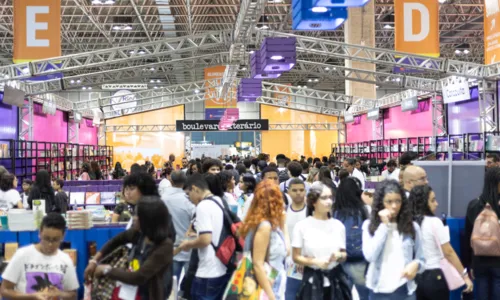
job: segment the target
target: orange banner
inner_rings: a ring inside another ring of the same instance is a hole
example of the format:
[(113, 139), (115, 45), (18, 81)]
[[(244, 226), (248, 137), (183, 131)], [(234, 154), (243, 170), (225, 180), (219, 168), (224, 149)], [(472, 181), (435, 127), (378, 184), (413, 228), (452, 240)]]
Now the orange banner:
[(439, 32), (439, 4), (437, 0), (395, 0), (395, 50), (398, 51), (423, 55), (435, 57), (439, 57), (440, 53)]
[(61, 0), (13, 0), (14, 20), (14, 50), (13, 59), (15, 63), (31, 61), (34, 60), (61, 56)]
[[(236, 98), (235, 91), (229, 91), (226, 98), (232, 97), (234, 98), (228, 101), (224, 99), (213, 98), (217, 96), (217, 89), (207, 89), (206, 91), (207, 95), (205, 95), (205, 108), (227, 108), (236, 107)], [(223, 77), (226, 66), (213, 66), (215, 67), (204, 68), (204, 76), (205, 80), (209, 80), (213, 79), (222, 78)], [(219, 82), (222, 83), (222, 80)]]
[(500, 61), (500, 0), (485, 0), (484, 19), (484, 48), (485, 64), (492, 64)]

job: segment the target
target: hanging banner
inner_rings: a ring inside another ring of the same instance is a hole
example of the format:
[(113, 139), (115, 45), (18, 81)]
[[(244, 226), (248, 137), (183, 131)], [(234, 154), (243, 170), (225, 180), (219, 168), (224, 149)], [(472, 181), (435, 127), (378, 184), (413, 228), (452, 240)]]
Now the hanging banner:
[(61, 56), (61, 0), (13, 0), (14, 24), (14, 39), (13, 60), (15, 63), (28, 62), (34, 60)]
[[(236, 107), (236, 94), (229, 92), (225, 99), (221, 99), (217, 98), (218, 92), (217, 88), (209, 88), (211, 89), (206, 89), (205, 94), (206, 92), (205, 99), (205, 109), (214, 108), (225, 108)], [(220, 79), (220, 84), (222, 83), (222, 79), (226, 66), (213, 66), (215, 67), (204, 68), (204, 76), (205, 80)], [(230, 99), (231, 96), (235, 99)]]
[(414, 97), (407, 98), (402, 100), (401, 107), (401, 111), (403, 112), (416, 110), (418, 107), (418, 100), (417, 96), (412, 96)]
[[(215, 120), (176, 120), (176, 131), (182, 132), (205, 131), (219, 131), (219, 121)], [(238, 120), (226, 131), (256, 131), (269, 130), (269, 120), (265, 119), (255, 119), (253, 120)]]
[(484, 19), (484, 48), (485, 64), (492, 64), (500, 61), (500, 0), (485, 0)]
[(470, 91), (468, 82), (465, 78), (464, 80), (457, 80), (453, 83), (448, 84), (443, 87), (442, 92), (443, 96), (443, 100), (445, 104), (462, 101), (469, 100), (470, 98)]
[(440, 53), (439, 34), (439, 2), (435, 0), (395, 0), (395, 50), (397, 51), (423, 55), (434, 57), (439, 57)]

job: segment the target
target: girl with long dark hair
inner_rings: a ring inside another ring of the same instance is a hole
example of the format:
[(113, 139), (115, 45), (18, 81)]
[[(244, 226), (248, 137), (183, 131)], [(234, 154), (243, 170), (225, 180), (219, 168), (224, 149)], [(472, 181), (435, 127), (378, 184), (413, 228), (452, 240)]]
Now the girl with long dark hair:
[(458, 272), (464, 276), (464, 280), (467, 286), (465, 292), (471, 292), (473, 287), (471, 280), (467, 277), (467, 270), (463, 266), (450, 243), (450, 237), (449, 230), (435, 214), (438, 205), (435, 194), (430, 186), (426, 185), (414, 187), (410, 193), (409, 201), (413, 207), (414, 218), (421, 228), (422, 234), (422, 244), (425, 260), (425, 270), (418, 280), (417, 295), (417, 300), (449, 299), (449, 290), (440, 266), (440, 261), (445, 258), (456, 268)]
[(351, 279), (357, 290), (360, 300), (368, 300), (369, 291), (366, 287), (365, 274), (367, 263), (364, 258), (361, 247), (362, 243), (362, 223), (369, 218), (368, 210), (361, 197), (362, 192), (361, 188), (361, 184), (357, 178), (353, 177), (348, 177), (341, 181), (338, 188), (336, 198), (333, 207), (333, 216), (344, 224), (346, 228), (347, 260), (343, 265), (345, 270)]
[(351, 299), (350, 291), (345, 280), (343, 291), (347, 293), (344, 298), (341, 298), (338, 294), (338, 288), (342, 283), (341, 279), (346, 278), (341, 266), (338, 265), (346, 260), (346, 245), (345, 226), (338, 220), (332, 219), (330, 214), (333, 202), (333, 195), (331, 189), (323, 183), (314, 183), (311, 187), (307, 196), (307, 218), (298, 222), (295, 226), (291, 245), (293, 250), (293, 260), (296, 264), (304, 266), (304, 271), (301, 286), (297, 295), (297, 300), (320, 300), (341, 299)]
[(366, 285), (370, 290), (370, 300), (415, 300), (416, 284), (414, 280), (417, 272), (423, 270), (424, 262), (421, 233), (418, 224), (413, 222), (412, 211), (404, 191), (396, 180), (387, 180), (380, 183), (375, 192), (370, 220), (365, 221), (363, 225), (363, 236), (362, 245), (364, 257), (369, 263), (366, 279)]
[[(468, 249), (471, 256), (466, 258), (466, 262), (471, 263), (472, 273), (475, 280), (477, 293), (476, 292), (476, 300), (496, 299), (500, 293), (500, 257), (496, 256), (479, 256), (474, 254), (472, 249)], [(472, 233), (476, 219), (488, 204), (498, 217), (500, 217), (499, 197), (500, 191), (500, 167), (493, 167), (487, 169), (484, 180), (483, 190), (479, 198), (471, 201), (468, 205), (465, 222), (465, 240), (470, 244)]]
[(55, 194), (52, 186), (50, 177), (49, 173), (45, 170), (41, 170), (37, 172), (35, 181), (31, 189), (28, 199), (28, 204), (31, 210), (33, 207), (33, 200), (45, 200), (45, 212), (47, 213), (52, 212), (54, 205)]
[(118, 180), (116, 179), (121, 179), (126, 176), (126, 172), (125, 171), (122, 167), (121, 163), (120, 162), (116, 162), (114, 170), (112, 174), (113, 179)]

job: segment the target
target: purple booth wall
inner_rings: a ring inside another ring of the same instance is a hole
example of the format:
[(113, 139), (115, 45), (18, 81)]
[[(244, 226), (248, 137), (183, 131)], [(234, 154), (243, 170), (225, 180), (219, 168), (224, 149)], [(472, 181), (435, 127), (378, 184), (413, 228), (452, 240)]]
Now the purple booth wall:
[(2, 103), (0, 98), (0, 139), (18, 139), (18, 107)]
[(479, 116), (480, 114), (478, 98), (478, 91), (477, 87), (471, 89), (471, 100), (459, 102), (452, 103), (448, 104), (447, 112), (448, 122), (448, 134), (480, 133), (480, 121)]

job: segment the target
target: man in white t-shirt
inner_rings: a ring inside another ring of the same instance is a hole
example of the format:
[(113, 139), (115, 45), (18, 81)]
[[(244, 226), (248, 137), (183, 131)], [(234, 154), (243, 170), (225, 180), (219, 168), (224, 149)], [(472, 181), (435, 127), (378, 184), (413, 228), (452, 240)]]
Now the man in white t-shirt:
[(301, 164), (297, 162), (290, 162), (287, 167), (290, 175), (291, 175), (291, 178), (281, 183), (280, 184), (280, 190), (283, 192), (287, 193), (290, 183), (293, 179), (299, 179), (305, 182), (306, 194), (309, 188), (309, 183), (304, 180), (301, 176), (302, 174), (302, 169), (303, 171)]
[(399, 176), (400, 170), (401, 169), (397, 168), (397, 164), (395, 160), (389, 160), (386, 166), (387, 166), (387, 169), (382, 172), (382, 174), (381, 174), (384, 180), (394, 180), (399, 181)]
[(181, 243), (178, 248), (183, 251), (188, 251), (193, 248), (198, 249), (199, 259), (199, 263), (191, 289), (191, 294), (194, 300), (215, 299), (221, 299), (231, 274), (228, 274), (226, 266), (217, 258), (214, 247), (218, 245), (224, 224), (223, 203), (219, 197), (213, 196), (205, 179), (202, 174), (194, 174), (188, 178), (186, 185), (188, 194), (190, 199), (196, 206), (196, 215), (193, 229), (197, 231), (197, 238), (193, 240), (186, 240)]
[(356, 162), (356, 160), (352, 158), (348, 158), (343, 161), (343, 167), (349, 172), (350, 176), (351, 176), (358, 178), (361, 182), (361, 186), (362, 185), (361, 189), (364, 190), (365, 182), (365, 177), (362, 172), (355, 168)]
[(77, 291), (79, 284), (75, 268), (73, 262), (70, 257), (59, 249), (60, 245), (63, 240), (66, 227), (66, 223), (64, 219), (60, 214), (54, 213), (49, 213), (42, 221), (39, 234), (40, 239), (40, 243), (24, 247), (18, 250), (15, 254), (2, 275), (3, 279), (0, 292), (4, 299), (77, 299)]
[[(306, 192), (305, 184), (302, 180), (295, 178), (290, 181), (288, 193), (291, 199), (291, 204), (288, 206), (287, 211), (286, 223), (289, 235), (293, 234), (294, 228), (297, 223), (307, 218), (307, 209), (305, 200)], [(285, 299), (295, 299), (301, 285), (302, 279), (302, 268), (293, 263), (291, 256), (287, 260), (287, 282)]]

